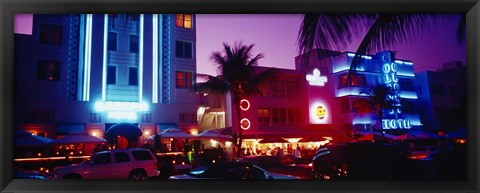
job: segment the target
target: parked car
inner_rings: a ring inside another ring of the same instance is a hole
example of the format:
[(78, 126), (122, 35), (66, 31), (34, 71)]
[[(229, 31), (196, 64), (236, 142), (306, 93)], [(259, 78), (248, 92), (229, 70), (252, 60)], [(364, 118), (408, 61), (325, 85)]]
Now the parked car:
[(15, 179), (42, 179), (40, 180), (50, 179), (50, 176), (41, 173), (37, 171), (33, 171), (25, 170), (21, 168), (17, 167), (15, 167), (14, 176)]
[(185, 174), (181, 175), (175, 175), (170, 177), (169, 179), (299, 179), (298, 177), (287, 175), (271, 173), (253, 164), (244, 162), (221, 162), (223, 163), (218, 163), (207, 166), (203, 166), (196, 168)]
[(159, 162), (158, 167), (160, 171), (160, 176), (158, 176), (162, 179), (167, 179), (172, 175), (184, 174), (185, 173), (191, 170), (192, 170), (192, 165), (186, 156), (182, 155), (165, 155), (157, 158), (158, 162)]
[(156, 176), (160, 173), (157, 169), (157, 160), (150, 150), (142, 148), (130, 148), (126, 149), (116, 150), (98, 152), (92, 155), (89, 160), (86, 161), (79, 164), (73, 164), (68, 166), (58, 167), (53, 170), (57, 179), (144, 179), (148, 177), (152, 177)]
[(432, 178), (436, 180), (466, 180), (468, 171), (467, 153), (466, 144), (457, 144), (447, 148), (439, 149), (431, 152), (427, 157), (423, 159), (426, 165), (433, 171)]
[(400, 179), (402, 180), (413, 179), (424, 179), (429, 178), (430, 172), (421, 160), (410, 159), (399, 151), (396, 146), (388, 144), (372, 143), (349, 143), (345, 144), (331, 145), (320, 148), (315, 154), (313, 158), (313, 172), (314, 178), (327, 180), (336, 179), (372, 180)]

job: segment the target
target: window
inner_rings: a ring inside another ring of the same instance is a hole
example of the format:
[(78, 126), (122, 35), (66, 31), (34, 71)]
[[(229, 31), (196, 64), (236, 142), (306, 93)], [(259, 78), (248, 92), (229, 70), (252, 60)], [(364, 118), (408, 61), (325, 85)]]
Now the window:
[(176, 87), (179, 88), (190, 88), (192, 85), (192, 80), (193, 80), (192, 76), (192, 72), (188, 72), (178, 71), (176, 73)]
[(270, 124), (270, 110), (268, 109), (258, 109), (258, 113), (259, 125), (262, 126), (269, 126)]
[(442, 95), (444, 94), (444, 89), (442, 85), (437, 84), (433, 84), (432, 87), (432, 92), (433, 94)]
[[(350, 86), (365, 86), (367, 85), (366, 76), (361, 74), (356, 74), (358, 75), (352, 75), (351, 77), (351, 81)], [(340, 76), (339, 83), (339, 88), (343, 88), (348, 86), (347, 83), (347, 79), (348, 75), (347, 74), (343, 74), (345, 75)]]
[(180, 41), (176, 41), (176, 57), (183, 58), (193, 58), (193, 49), (192, 42)]
[(271, 88), (271, 92), (272, 96), (282, 97), (285, 96), (285, 81), (279, 80), (275, 80), (277, 81), (272, 81)]
[(107, 84), (116, 84), (116, 77), (117, 67), (115, 66), (108, 66), (107, 69)]
[(96, 156), (93, 160), (93, 163), (96, 164), (107, 164), (111, 163), (111, 156), (109, 152), (107, 153), (101, 153)]
[(39, 38), (39, 42), (45, 44), (57, 45), (61, 45), (62, 43), (62, 32), (63, 28), (61, 25), (45, 24), (40, 24), (40, 31)]
[(130, 160), (128, 153), (124, 152), (117, 152), (115, 153), (114, 154), (114, 162), (117, 163), (125, 162), (129, 162)]
[(276, 108), (271, 109), (263, 108), (259, 108), (258, 110), (259, 124), (261, 126), (291, 126), (300, 125), (302, 122), (302, 117), (303, 117), (301, 109)]
[(54, 81), (58, 81), (60, 77), (60, 68), (59, 70), (60, 63), (59, 61), (41, 60), (37, 62), (37, 80), (43, 80)]
[(135, 159), (136, 160), (153, 160), (153, 158), (149, 152), (150, 151), (133, 151), (131, 152), (133, 156)]
[(341, 103), (342, 107), (341, 105), (342, 112), (350, 112), (350, 102), (349, 98), (346, 98), (341, 100)]
[(299, 82), (297, 81), (286, 81), (286, 96), (298, 96), (300, 91), (299, 88), (300, 90)]
[(192, 14), (176, 14), (176, 26), (182, 28), (186, 28), (191, 29), (192, 27)]
[(291, 126), (297, 125), (301, 123), (301, 113), (300, 109), (290, 109), (286, 110), (288, 111), (288, 119), (287, 123), (290, 127)]
[(112, 51), (116, 51), (117, 49), (117, 33), (113, 32), (109, 32), (108, 35), (108, 50)]
[(138, 53), (139, 51), (139, 39), (138, 35), (130, 35), (130, 52), (134, 53)]
[(287, 123), (287, 118), (286, 109), (272, 109), (272, 125), (277, 126), (285, 126)]
[(138, 86), (138, 68), (136, 67), (129, 67), (129, 85), (132, 86)]

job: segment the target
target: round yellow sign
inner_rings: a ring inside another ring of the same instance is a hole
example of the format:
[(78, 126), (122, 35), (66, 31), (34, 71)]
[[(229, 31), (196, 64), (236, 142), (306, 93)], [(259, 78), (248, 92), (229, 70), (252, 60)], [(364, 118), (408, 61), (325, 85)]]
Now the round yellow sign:
[(322, 106), (318, 106), (316, 112), (317, 117), (321, 120), (322, 120), (326, 117), (327, 113), (327, 110)]

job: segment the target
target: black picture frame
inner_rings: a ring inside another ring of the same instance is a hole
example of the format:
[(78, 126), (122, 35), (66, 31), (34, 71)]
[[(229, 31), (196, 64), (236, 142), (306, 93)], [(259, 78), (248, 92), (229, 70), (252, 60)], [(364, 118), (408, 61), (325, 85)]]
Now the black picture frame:
[[(1, 23), (0, 38), (0, 96), (0, 186), (2, 193), (21, 192), (118, 192), (171, 192), (192, 193), (221, 192), (263, 192), (267, 193), (290, 192), (429, 192), (479, 192), (478, 164), (479, 152), (478, 130), (479, 126), (479, 106), (478, 99), (480, 91), (479, 87), (480, 41), (480, 3), (476, 0), (419, 0), (413, 1), (391, 0), (259, 0), (238, 1), (234, 0), (125, 0), (107, 1), (89, 0), (0, 0)], [(223, 180), (191, 181), (85, 181), (51, 180), (46, 181), (13, 179), (13, 138), (14, 128), (13, 105), (15, 101), (13, 92), (15, 87), (13, 73), (15, 69), (13, 55), (14, 45), (13, 36), (13, 14), (22, 14), (41, 13), (45, 14), (76, 13), (251, 13), (314, 13), (316, 12), (343, 13), (463, 13), (467, 15), (467, 33), (466, 42), (467, 46), (468, 114), (468, 180), (459, 182), (451, 181), (405, 181), (393, 182), (387, 181), (323, 182), (306, 180), (286, 181), (227, 181)]]

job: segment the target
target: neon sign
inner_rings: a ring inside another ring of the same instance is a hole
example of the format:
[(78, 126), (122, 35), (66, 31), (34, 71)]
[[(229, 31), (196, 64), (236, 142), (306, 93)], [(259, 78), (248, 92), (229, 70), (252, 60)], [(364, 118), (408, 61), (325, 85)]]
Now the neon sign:
[(322, 106), (318, 106), (317, 109), (316, 113), (317, 117), (321, 120), (324, 119), (327, 114), (327, 110)]
[[(393, 102), (393, 106), (396, 107), (396, 111), (401, 114), (401, 106), (399, 93), (400, 89), (398, 82), (399, 81), (397, 75), (398, 68), (397, 63), (394, 62), (390, 63), (386, 63), (382, 66), (382, 70), (384, 74), (384, 79), (385, 85), (393, 90), (393, 94), (388, 95), (389, 100)], [(394, 114), (394, 110), (390, 110), (390, 114)]]
[(148, 111), (148, 104), (141, 102), (127, 102), (107, 101), (97, 101), (94, 107), (95, 111), (100, 112), (107, 112), (107, 117), (113, 119), (128, 119), (133, 120), (137, 119), (137, 112), (143, 112)]
[(245, 118), (241, 120), (240, 123), (241, 123), (240, 127), (244, 130), (248, 130), (250, 128), (251, 124), (249, 120), (250, 119)]
[(246, 99), (242, 99), (240, 102), (240, 108), (245, 111), (249, 109), (250, 107), (250, 102)]
[(325, 76), (320, 76), (320, 71), (318, 69), (314, 69), (312, 74), (307, 74), (306, 76), (306, 80), (309, 81), (309, 85), (316, 86), (324, 86), (327, 81), (328, 83), (328, 78)]
[(391, 129), (411, 129), (411, 124), (410, 120), (404, 119), (382, 119), (382, 128), (386, 130)]

